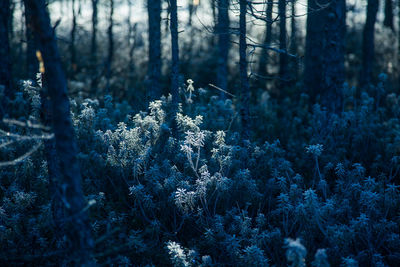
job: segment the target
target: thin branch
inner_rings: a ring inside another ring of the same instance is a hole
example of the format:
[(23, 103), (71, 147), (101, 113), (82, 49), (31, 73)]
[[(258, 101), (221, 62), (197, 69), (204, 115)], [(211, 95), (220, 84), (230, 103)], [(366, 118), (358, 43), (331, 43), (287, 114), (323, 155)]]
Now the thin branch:
[(13, 160), (4, 162), (0, 162), (0, 169), (1, 167), (12, 166), (22, 162), (27, 158), (30, 156), (39, 149), (42, 144), (40, 141), (39, 143), (34, 146), (33, 148), (23, 155)]

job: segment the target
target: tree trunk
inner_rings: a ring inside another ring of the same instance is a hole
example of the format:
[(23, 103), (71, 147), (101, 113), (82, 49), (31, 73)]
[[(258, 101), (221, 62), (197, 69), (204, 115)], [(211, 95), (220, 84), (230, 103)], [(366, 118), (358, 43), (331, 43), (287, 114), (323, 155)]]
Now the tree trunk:
[(72, 77), (73, 78), (75, 74), (77, 69), (76, 56), (76, 49), (75, 44), (77, 25), (77, 16), (75, 6), (75, 0), (72, 0), (71, 4), (72, 6), (72, 24), (70, 34), (69, 52), (70, 54), (70, 77)]
[(193, 0), (189, 0), (188, 7), (189, 16), (188, 21), (188, 26), (192, 26), (192, 18), (194, 9)]
[(363, 31), (362, 54), (362, 66), (360, 74), (360, 84), (362, 87), (365, 86), (372, 81), (373, 69), (375, 59), (374, 44), (374, 38), (376, 18), (379, 7), (379, 0), (368, 0), (367, 11), (367, 15), (366, 20)]
[(161, 95), (161, 87), (160, 83), (161, 73), (161, 0), (148, 0), (147, 11), (148, 9), (148, 17), (149, 29), (148, 34), (149, 38), (148, 45), (149, 52), (148, 74), (150, 85), (148, 96), (151, 100), (158, 99)]
[(322, 48), (324, 52), (322, 59), (323, 77), (324, 77), (322, 85), (323, 91), (321, 94), (321, 103), (333, 112), (339, 112), (342, 108), (342, 91), (345, 78), (344, 58), (345, 50), (346, 26), (346, 0), (336, 0), (331, 2), (327, 10), (325, 33), (326, 38)]
[(9, 42), (11, 45), (14, 39), (14, 13), (16, 9), (16, 5), (15, 1), (11, 0), (10, 1), (10, 9), (8, 25), (9, 33)]
[(271, 46), (272, 36), (272, 18), (273, 4), (273, 0), (268, 0), (266, 10), (266, 28), (264, 42), (259, 61), (258, 73), (261, 78), (265, 78), (268, 74), (268, 61), (269, 55), (267, 47)]
[(36, 50), (37, 46), (33, 30), (33, 21), (32, 14), (30, 9), (26, 7), (26, 2), (25, 5), (25, 15), (26, 35), (25, 33), (27, 46), (26, 51), (26, 60), (27, 76), (29, 80), (35, 81), (36, 79), (36, 73), (38, 73), (39, 69), (38, 60), (37, 62), (36, 54)]
[[(212, 13), (212, 19), (213, 25), (217, 25), (217, 14), (216, 10), (217, 6), (215, 2), (219, 0), (210, 0), (211, 7)], [(215, 35), (211, 35), (210, 43), (211, 47), (214, 47), (216, 42), (216, 40)]]
[[(65, 211), (62, 199), (61, 198), (60, 183), (62, 175), (61, 174), (59, 165), (60, 163), (57, 155), (56, 144), (55, 139), (51, 139), (47, 140), (44, 140), (45, 155), (46, 157), (48, 174), (49, 186), (49, 193), (51, 197), (51, 206), (52, 214), (56, 237), (57, 240), (61, 240), (65, 233), (63, 228), (63, 223), (65, 216)], [(43, 83), (44, 81), (43, 88), (40, 92), (41, 102), (41, 118), (42, 122), (45, 126), (49, 127), (53, 124), (53, 120), (51, 112), (51, 104), (48, 98), (49, 96), (47, 90), (46, 91), (47, 86), (42, 75)]]
[(278, 3), (279, 25), (280, 30), (279, 37), (279, 47), (282, 52), (279, 55), (279, 75), (281, 80), (280, 87), (284, 87), (287, 83), (288, 77), (288, 67), (287, 46), (287, 41), (286, 34), (287, 36), (286, 27), (286, 0), (279, 0)]
[(393, 4), (392, 0), (385, 0), (385, 8), (384, 26), (385, 26), (389, 28), (393, 31), (394, 31), (394, 23), (393, 8)]
[(177, 108), (179, 100), (179, 56), (178, 33), (178, 25), (177, 4), (177, 0), (170, 0), (170, 6), (171, 18), (170, 25), (171, 37), (172, 57), (171, 90), (173, 105)]
[(217, 81), (217, 86), (226, 91), (228, 87), (228, 59), (230, 44), (230, 38), (229, 27), (230, 23), (229, 18), (229, 0), (218, 0), (218, 23), (217, 27), (218, 41), (218, 58)]
[[(291, 0), (291, 39), (289, 51), (292, 55), (297, 55), (298, 53), (297, 33), (296, 12), (296, 0)], [(298, 76), (298, 63), (297, 58), (295, 58), (291, 60), (292, 67), (291, 70), (292, 74), (291, 76), (291, 80), (297, 80)]]
[[(4, 96), (10, 98), (11, 98), (11, 88), (12, 84), (11, 79), (11, 65), (10, 50), (8, 30), (9, 26), (10, 12), (10, 0), (1, 0), (0, 3), (0, 85), (4, 87)], [(5, 100), (6, 99), (2, 99), (2, 106), (4, 109)]]
[(240, 111), (241, 115), (242, 129), (242, 137), (245, 141), (249, 139), (249, 128), (250, 124), (249, 117), (249, 100), (250, 96), (249, 87), (249, 83), (247, 71), (247, 56), (246, 49), (247, 51), (246, 30), (246, 20), (247, 4), (247, 0), (240, 0), (240, 9), (239, 28), (240, 26), (239, 32), (240, 36), (239, 41), (239, 47), (240, 63), (239, 61), (240, 69), (240, 80), (241, 92), (242, 106)]
[(74, 131), (70, 115), (70, 105), (67, 93), (66, 79), (63, 72), (54, 32), (51, 26), (49, 15), (46, 10), (46, 5), (44, 0), (25, 0), (27, 8), (31, 10), (34, 24), (34, 32), (40, 46), (43, 58), (45, 70), (45, 78), (51, 103), (51, 111), (53, 118), (53, 127), (55, 138), (57, 154), (60, 164), (60, 186), (62, 190), (66, 215), (65, 222), (65, 232), (68, 238), (70, 251), (70, 258), (75, 260), (74, 264), (84, 266), (89, 266), (93, 265), (91, 254), (94, 244), (90, 231), (90, 226), (86, 212), (86, 205), (81, 185), (81, 177), (79, 165), (77, 158), (78, 149), (74, 136)]
[(399, 72), (400, 66), (400, 1), (398, 1), (398, 52), (397, 50), (398, 54), (398, 72), (397, 70), (399, 77), (398, 75), (399, 88), (400, 86), (400, 70)]
[(112, 74), (112, 66), (114, 55), (114, 39), (113, 32), (114, 22), (113, 18), (114, 12), (114, 0), (108, 0), (110, 1), (109, 20), (109, 25), (107, 30), (108, 44), (108, 50), (106, 64), (106, 92), (107, 94), (111, 94), (110, 89), (110, 81)]
[(132, 14), (132, 1), (128, 0), (128, 16), (127, 20), (128, 30), (128, 40), (127, 40), (129, 51), (129, 65), (127, 78), (126, 85), (127, 83), (126, 89), (128, 89), (133, 83), (135, 71), (135, 62), (134, 58), (136, 29), (136, 23), (133, 24), (131, 20)]
[[(322, 105), (328, 108), (333, 112), (339, 112), (341, 104), (341, 91), (344, 79), (344, 47), (346, 26), (345, 21), (346, 11), (345, 0), (322, 1), (308, 0), (308, 7), (306, 49), (304, 79), (304, 84), (311, 98), (314, 102), (319, 98)], [(329, 4), (326, 8), (321, 9), (320, 5), (326, 5)]]
[(100, 0), (93, 0), (91, 1), (92, 5), (92, 26), (91, 47), (91, 54), (90, 58), (91, 62), (92, 77), (91, 84), (91, 90), (94, 95), (97, 88), (98, 82), (97, 60), (97, 36), (98, 14), (98, 1)]

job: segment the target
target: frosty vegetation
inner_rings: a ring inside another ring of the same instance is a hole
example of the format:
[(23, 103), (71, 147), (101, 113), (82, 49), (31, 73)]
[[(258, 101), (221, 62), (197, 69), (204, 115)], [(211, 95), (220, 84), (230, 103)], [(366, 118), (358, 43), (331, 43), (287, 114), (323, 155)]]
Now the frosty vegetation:
[[(299, 30), (302, 16), (296, 10), (296, 1), (256, 1), (236, 0), (188, 1), (188, 9), (182, 12), (182, 1), (147, 0), (146, 7), (149, 17), (145, 23), (133, 17), (136, 2), (126, 1), (127, 21), (122, 21), (117, 10), (123, 1), (0, 0), (0, 150), (0, 266), (170, 266), (183, 267), (212, 266), (369, 267), (400, 266), (400, 99), (397, 54), (395, 45), (392, 0), (385, 1), (385, 23), (376, 29), (378, 38), (374, 37), (379, 1), (367, 0), (365, 24), (356, 21), (359, 5), (341, 0), (307, 2), (307, 35)], [(46, 6), (57, 3), (58, 12), (71, 13), (66, 25), (59, 21), (51, 23)], [(209, 16), (213, 27), (203, 24), (196, 12)], [(85, 7), (90, 7), (92, 17), (84, 23), (80, 13), (86, 13)], [(18, 25), (16, 17), (26, 19)]]

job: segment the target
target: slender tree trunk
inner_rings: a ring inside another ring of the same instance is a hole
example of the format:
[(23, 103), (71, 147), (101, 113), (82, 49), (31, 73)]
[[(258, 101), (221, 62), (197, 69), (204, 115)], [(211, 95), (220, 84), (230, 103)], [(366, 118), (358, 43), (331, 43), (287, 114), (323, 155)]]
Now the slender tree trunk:
[(149, 28), (148, 37), (149, 35), (148, 43), (149, 47), (148, 48), (149, 57), (148, 64), (148, 74), (150, 85), (148, 96), (151, 100), (161, 98), (161, 87), (160, 83), (161, 75), (161, 15), (161, 0), (148, 0), (148, 6), (147, 4), (148, 14), (148, 18)]
[(135, 62), (134, 57), (135, 45), (136, 25), (138, 24), (132, 24), (131, 20), (132, 12), (132, 1), (128, 0), (128, 16), (127, 20), (128, 30), (128, 38), (129, 58), (129, 64), (127, 84), (126, 88), (127, 88), (133, 84), (133, 80), (135, 71)]
[(323, 53), (322, 49), (324, 30), (324, 21), (322, 17), (325, 15), (322, 10), (318, 10), (319, 8), (316, 0), (308, 0), (308, 11), (306, 27), (306, 35), (305, 58), (304, 80), (304, 84), (311, 98), (315, 101), (316, 95), (320, 93), (319, 87), (322, 82), (322, 78), (321, 57)]
[[(217, 8), (216, 1), (219, 1), (217, 0), (210, 0), (212, 15), (212, 19), (213, 25), (217, 25), (217, 14), (216, 10)], [(211, 40), (210, 38), (211, 43), (211, 47), (214, 47), (216, 42), (216, 40), (215, 35), (211, 35)], [(216, 27), (215, 28), (216, 30)]]
[(36, 41), (34, 36), (33, 25), (33, 21), (32, 14), (30, 9), (26, 7), (26, 3), (25, 5), (25, 19), (26, 29), (25, 31), (27, 47), (26, 50), (26, 62), (27, 76), (29, 80), (35, 81), (36, 79), (36, 73), (38, 73), (39, 69), (38, 62), (36, 56), (36, 50), (37, 46)]
[(398, 54), (398, 76), (399, 74), (398, 78), (399, 86), (400, 88), (400, 70), (399, 72), (400, 66), (400, 1), (398, 1), (398, 52), (397, 50)]
[[(9, 35), (8, 30), (10, 15), (10, 0), (1, 0), (0, 3), (0, 85), (4, 87), (4, 96), (10, 98), (11, 98), (11, 89), (12, 85), (11, 70), (11, 61), (10, 54)], [(5, 103), (5, 98), (1, 100), (3, 108)]]
[(388, 28), (392, 29), (393, 32), (394, 30), (394, 23), (393, 8), (393, 4), (392, 0), (385, 0), (385, 7), (384, 11), (385, 15), (384, 20), (384, 26), (388, 27)]
[[(60, 183), (62, 175), (61, 174), (59, 165), (60, 163), (57, 155), (56, 144), (54, 139), (44, 141), (45, 154), (47, 163), (48, 176), (49, 182), (49, 192), (51, 196), (51, 206), (52, 214), (55, 230), (57, 240), (61, 240), (61, 239), (65, 233), (64, 232), (63, 222), (65, 217), (65, 211), (63, 203), (61, 196), (62, 194), (60, 190), (61, 188)], [(49, 127), (53, 124), (53, 120), (51, 110), (51, 103), (48, 98), (49, 96), (47, 90), (46, 91), (47, 86), (42, 76), (43, 87), (40, 93), (41, 99), (41, 118), (42, 122), (45, 126)]]
[(228, 87), (228, 58), (230, 46), (230, 38), (229, 27), (230, 23), (229, 18), (229, 0), (218, 0), (218, 23), (217, 27), (218, 41), (218, 58), (217, 81), (217, 86), (226, 91)]
[(76, 49), (75, 44), (77, 25), (77, 17), (75, 5), (75, 0), (72, 0), (71, 5), (72, 3), (72, 25), (70, 33), (69, 54), (70, 52), (70, 76), (73, 78), (75, 74), (77, 69), (76, 56)]
[(282, 82), (280, 83), (280, 87), (284, 87), (287, 83), (288, 77), (288, 67), (287, 46), (287, 41), (286, 20), (286, 0), (279, 0), (278, 2), (279, 24), (280, 31), (279, 36), (279, 47), (281, 51), (283, 51), (284, 52), (279, 54), (279, 75)]
[(171, 36), (172, 58), (171, 89), (171, 93), (174, 106), (178, 107), (179, 97), (179, 56), (178, 33), (178, 23), (177, 4), (177, 0), (170, 0), (170, 7), (171, 17), (170, 26)]
[(261, 77), (262, 78), (267, 76), (268, 74), (268, 59), (269, 55), (267, 47), (271, 46), (272, 36), (272, 18), (273, 4), (273, 0), (268, 0), (266, 10), (266, 27), (265, 36), (262, 49), (259, 61), (258, 73)]
[[(296, 13), (296, 0), (291, 0), (291, 39), (290, 46), (289, 50), (291, 54), (296, 55), (298, 54), (297, 32)], [(293, 79), (291, 80), (297, 80), (298, 76), (298, 64), (297, 59), (292, 59), (292, 66), (291, 71), (293, 74), (291, 75)]]
[(98, 0), (93, 0), (91, 1), (92, 5), (92, 26), (91, 47), (91, 54), (90, 58), (91, 62), (92, 77), (91, 84), (91, 90), (94, 95), (97, 88), (98, 82), (97, 57), (97, 36), (98, 14)]
[(239, 32), (240, 36), (239, 41), (239, 47), (240, 63), (239, 61), (240, 69), (240, 80), (241, 92), (242, 106), (240, 111), (241, 115), (242, 129), (242, 136), (244, 140), (249, 140), (249, 128), (250, 124), (249, 113), (249, 106), (250, 92), (248, 76), (247, 71), (247, 56), (246, 25), (247, 0), (240, 0), (240, 9), (239, 28), (240, 26)]
[(367, 11), (367, 15), (366, 20), (363, 31), (362, 54), (362, 66), (360, 74), (360, 85), (365, 86), (372, 81), (373, 69), (375, 58), (375, 54), (374, 49), (375, 45), (374, 42), (375, 28), (376, 18), (379, 7), (379, 0), (368, 0)]
[(324, 55), (322, 58), (322, 63), (324, 79), (322, 85), (324, 89), (322, 95), (321, 103), (327, 107), (332, 111), (337, 113), (342, 110), (342, 96), (343, 84), (345, 80), (345, 73), (344, 62), (346, 30), (346, 0), (337, 0), (332, 2), (327, 9), (327, 21), (325, 29), (326, 39), (323, 46)]
[(192, 18), (194, 9), (193, 0), (189, 0), (188, 7), (189, 16), (188, 21), (188, 26), (191, 26), (192, 24)]
[(114, 55), (114, 39), (113, 32), (114, 22), (113, 18), (114, 14), (114, 0), (109, 0), (110, 4), (109, 17), (109, 25), (107, 30), (108, 44), (108, 50), (106, 64), (106, 93), (110, 94), (110, 81), (112, 74), (112, 66)]
[[(338, 112), (341, 108), (341, 91), (344, 79), (344, 49), (346, 26), (345, 22), (346, 14), (346, 9), (345, 0), (318, 1), (314, 0), (308, 0), (308, 7), (306, 49), (304, 80), (304, 84), (312, 100), (315, 101), (319, 98), (322, 105), (327, 107), (333, 112)], [(326, 8), (321, 9), (321, 5), (327, 5)]]
[(90, 231), (90, 226), (85, 209), (86, 205), (81, 185), (81, 177), (79, 165), (77, 158), (78, 149), (74, 136), (74, 132), (72, 122), (70, 116), (70, 105), (67, 93), (66, 81), (63, 70), (54, 32), (51, 26), (49, 15), (46, 10), (46, 5), (44, 0), (25, 0), (27, 8), (31, 10), (34, 24), (34, 31), (40, 46), (43, 58), (45, 70), (45, 78), (51, 103), (51, 111), (53, 118), (53, 128), (55, 136), (56, 149), (60, 164), (60, 185), (66, 214), (65, 223), (65, 232), (68, 238), (70, 251), (70, 258), (75, 260), (74, 265), (89, 266), (94, 265), (91, 256), (92, 251), (94, 244)]
[(16, 4), (14, 0), (10, 0), (10, 12), (8, 25), (9, 31), (9, 42), (11, 45), (14, 39), (14, 13)]

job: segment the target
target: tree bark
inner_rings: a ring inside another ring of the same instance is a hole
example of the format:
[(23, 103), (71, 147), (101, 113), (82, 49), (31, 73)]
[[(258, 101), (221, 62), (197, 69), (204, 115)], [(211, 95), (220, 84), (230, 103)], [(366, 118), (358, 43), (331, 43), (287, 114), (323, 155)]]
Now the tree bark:
[(90, 226), (85, 209), (86, 205), (81, 185), (81, 177), (79, 165), (77, 158), (78, 149), (74, 136), (74, 132), (72, 122), (70, 116), (70, 105), (67, 93), (66, 79), (63, 72), (54, 32), (51, 26), (49, 14), (47, 12), (44, 0), (25, 0), (27, 8), (31, 10), (34, 24), (33, 29), (40, 46), (43, 58), (45, 70), (44, 78), (46, 82), (51, 103), (51, 111), (53, 118), (53, 128), (55, 136), (56, 149), (60, 164), (60, 185), (66, 214), (65, 223), (65, 232), (68, 238), (70, 253), (70, 258), (75, 260), (74, 264), (84, 266), (90, 266), (94, 264), (91, 255), (94, 244), (90, 231)]
[(131, 0), (127, 0), (128, 2), (128, 16), (127, 20), (128, 30), (128, 40), (127, 40), (129, 51), (129, 63), (128, 74), (127, 76), (128, 78), (126, 82), (127, 86), (126, 85), (127, 90), (133, 83), (135, 72), (135, 64), (134, 55), (136, 40), (136, 23), (133, 24), (131, 20), (132, 12), (132, 2)]
[(189, 0), (188, 7), (189, 16), (188, 21), (188, 26), (192, 26), (192, 18), (194, 10), (193, 0)]
[(331, 2), (327, 9), (325, 32), (326, 39), (325, 40), (322, 47), (324, 54), (322, 58), (323, 78), (322, 88), (324, 90), (321, 94), (321, 103), (333, 112), (338, 112), (342, 110), (342, 95), (343, 85), (345, 78), (344, 58), (345, 50), (346, 26), (346, 0), (336, 0)]
[(393, 31), (394, 31), (394, 23), (393, 8), (393, 4), (392, 0), (385, 0), (385, 8), (384, 26), (385, 26), (389, 28)]
[(287, 86), (288, 74), (288, 67), (287, 46), (287, 39), (286, 34), (287, 36), (286, 25), (286, 0), (279, 0), (278, 3), (279, 25), (280, 30), (279, 37), (279, 47), (282, 52), (279, 55), (279, 75), (281, 80), (280, 87), (285, 87), (286, 84)]
[[(56, 143), (54, 139), (50, 139), (48, 140), (44, 140), (45, 155), (46, 157), (48, 174), (49, 186), (49, 193), (51, 197), (51, 206), (54, 228), (57, 240), (61, 240), (64, 234), (65, 234), (63, 225), (65, 216), (65, 211), (62, 199), (61, 188), (60, 183), (62, 175), (61, 176), (59, 161), (56, 148)], [(51, 104), (47, 90), (46, 91), (47, 86), (43, 78), (44, 85), (40, 93), (41, 101), (41, 118), (42, 122), (45, 126), (50, 127), (53, 123), (53, 118), (51, 112)]]
[[(230, 38), (229, 27), (230, 23), (229, 18), (229, 0), (218, 0), (218, 22), (217, 26), (218, 42), (218, 57), (217, 80), (217, 86), (226, 91), (228, 87), (228, 58), (230, 46)], [(222, 95), (224, 98), (224, 93)]]
[[(10, 14), (10, 0), (1, 0), (0, 3), (0, 85), (4, 86), (4, 96), (10, 98), (12, 94), (11, 66), (10, 49), (8, 30), (9, 26)], [(4, 109), (5, 99), (1, 100)]]
[[(291, 0), (291, 39), (289, 51), (292, 55), (297, 55), (298, 53), (297, 31), (296, 14), (296, 0)], [(292, 70), (291, 80), (297, 80), (298, 76), (298, 63), (297, 58), (295, 58), (291, 60), (291, 66), (292, 64), (291, 72)]]
[(259, 61), (258, 73), (261, 77), (262, 78), (267, 76), (268, 74), (268, 59), (269, 55), (267, 47), (271, 46), (272, 36), (272, 18), (273, 4), (273, 0), (268, 0), (266, 10), (266, 27), (265, 36), (261, 53)]
[(75, 5), (75, 0), (71, 0), (72, 10), (72, 24), (70, 34), (69, 52), (70, 54), (70, 77), (72, 77), (73, 78), (75, 74), (77, 69), (76, 54), (76, 49), (75, 44), (77, 25), (77, 17)]
[(152, 100), (157, 99), (161, 96), (161, 87), (160, 83), (161, 73), (161, 13), (161, 0), (148, 0), (147, 8), (148, 12), (149, 33), (148, 45), (149, 45), (148, 49), (149, 57), (148, 74), (150, 85), (148, 97)]
[(91, 90), (94, 95), (97, 88), (98, 82), (97, 60), (97, 36), (98, 14), (98, 1), (100, 0), (93, 0), (91, 1), (92, 5), (92, 26), (91, 47), (91, 54), (90, 58), (91, 62), (92, 77), (91, 84)]
[(239, 32), (240, 36), (239, 41), (239, 47), (240, 63), (239, 61), (240, 69), (240, 80), (241, 92), (242, 106), (240, 111), (241, 115), (242, 131), (242, 137), (245, 141), (249, 139), (249, 128), (250, 124), (249, 117), (249, 100), (250, 98), (249, 83), (247, 71), (248, 66), (247, 65), (247, 56), (246, 25), (247, 0), (240, 0), (240, 9), (239, 28), (240, 26)]
[(368, 0), (367, 11), (367, 15), (366, 20), (363, 31), (362, 54), (362, 66), (360, 74), (360, 78), (359, 82), (362, 87), (365, 86), (372, 81), (373, 69), (375, 59), (375, 55), (374, 48), (375, 46), (374, 42), (375, 28), (376, 18), (379, 7), (379, 0)]
[(179, 100), (179, 56), (178, 33), (178, 25), (177, 4), (177, 0), (170, 0), (170, 6), (171, 18), (170, 25), (171, 37), (172, 57), (171, 90), (173, 105), (177, 108)]
[(114, 14), (114, 0), (109, 0), (110, 4), (109, 15), (109, 23), (107, 31), (108, 43), (108, 50), (106, 64), (106, 93), (108, 94), (112, 93), (110, 91), (110, 81), (112, 74), (112, 66), (114, 55), (114, 39), (113, 32), (114, 22), (113, 18)]
[[(397, 54), (398, 58), (398, 70), (400, 67), (400, 1), (398, 1), (398, 52), (397, 50), (398, 56)], [(399, 74), (398, 79), (399, 85), (400, 87), (400, 71), (398, 71), (398, 76)]]
[(35, 81), (36, 79), (36, 75), (39, 71), (39, 67), (38, 62), (36, 56), (36, 48), (37, 46), (33, 30), (33, 20), (32, 16), (31, 11), (30, 9), (26, 7), (26, 2), (25, 5), (25, 19), (26, 31), (25, 33), (27, 46), (26, 49), (26, 62), (27, 76), (29, 80)]
[[(308, 0), (308, 7), (306, 49), (304, 79), (304, 84), (311, 98), (314, 102), (319, 98), (321, 104), (333, 112), (338, 112), (341, 108), (341, 91), (344, 80), (344, 50), (346, 26), (345, 22), (346, 12), (345, 0), (322, 1)], [(327, 7), (321, 8), (324, 4)]]

